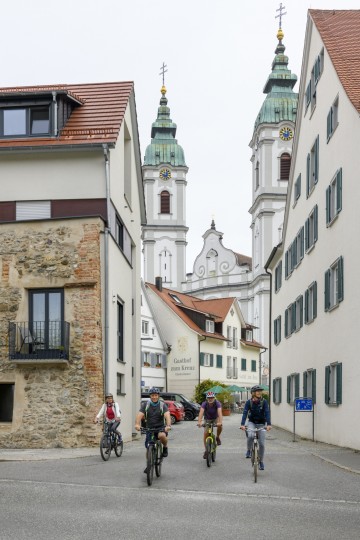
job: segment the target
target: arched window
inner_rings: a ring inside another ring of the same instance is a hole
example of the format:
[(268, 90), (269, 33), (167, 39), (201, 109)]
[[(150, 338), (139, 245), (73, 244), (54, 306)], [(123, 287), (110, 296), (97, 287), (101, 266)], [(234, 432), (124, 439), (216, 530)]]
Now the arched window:
[(165, 214), (169, 214), (170, 212), (170, 193), (167, 191), (162, 191), (160, 197), (160, 213)]
[(291, 158), (290, 154), (287, 153), (283, 153), (280, 158), (280, 180), (289, 180), (291, 162)]

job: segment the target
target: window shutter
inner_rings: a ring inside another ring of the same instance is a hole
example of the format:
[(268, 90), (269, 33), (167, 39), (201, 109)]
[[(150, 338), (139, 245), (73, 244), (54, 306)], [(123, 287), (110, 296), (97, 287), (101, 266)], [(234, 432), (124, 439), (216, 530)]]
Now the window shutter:
[(291, 334), (296, 328), (296, 302), (294, 302), (291, 307)]
[(337, 183), (336, 187), (337, 189), (337, 206), (336, 210), (338, 214), (341, 211), (342, 207), (342, 168), (340, 168), (337, 174)]
[(278, 343), (282, 342), (281, 341), (281, 316), (279, 316), (278, 319)]
[(278, 379), (279, 389), (279, 403), (281, 403), (282, 399), (282, 379), (280, 378)]
[(330, 398), (329, 390), (330, 378), (330, 366), (326, 366), (325, 369), (325, 403), (328, 404), (329, 404)]
[(338, 264), (338, 299), (337, 297), (338, 302), (341, 302), (344, 298), (344, 281), (343, 262), (343, 258), (342, 255), (339, 259)]
[(222, 355), (217, 355), (216, 358), (216, 367), (218, 368), (222, 368)]
[(276, 381), (274, 378), (273, 383), (273, 403), (276, 403), (275, 391), (276, 387)]
[(338, 404), (342, 404), (342, 363), (340, 363), (336, 365), (336, 403)]
[(303, 397), (308, 397), (307, 394), (307, 378), (308, 374), (305, 370), (305, 372), (303, 372)]
[(156, 358), (155, 353), (150, 353), (150, 363), (151, 367), (155, 367), (156, 365)]
[(212, 354), (210, 354), (210, 367), (213, 367), (214, 363), (214, 355)]
[(300, 374), (296, 374), (295, 377), (295, 393), (294, 398), (298, 398), (299, 397), (300, 379)]
[(318, 237), (318, 205), (316, 205), (314, 209), (314, 243), (317, 241)]
[(301, 296), (300, 301), (300, 329), (303, 325), (303, 304), (304, 304), (303, 300), (303, 296)]
[(277, 320), (276, 318), (273, 322), (273, 327), (274, 339), (274, 343), (276, 344), (278, 343), (277, 332)]
[(167, 359), (166, 354), (162, 354), (161, 357), (161, 361), (162, 367), (165, 367), (163, 368), (167, 367)]
[(288, 319), (288, 315), (289, 313), (287, 308), (285, 311), (284, 332), (286, 338), (289, 334), (288, 326), (289, 324)]
[(330, 307), (330, 277), (331, 273), (330, 269), (325, 272), (325, 286), (324, 297), (325, 295), (324, 302), (324, 307), (325, 311), (328, 311)]
[(310, 154), (307, 155), (306, 172), (306, 194), (307, 198), (309, 196), (310, 186)]
[(314, 181), (315, 185), (318, 181), (319, 175), (319, 136), (317, 136), (315, 144), (315, 158), (314, 177)]
[(200, 355), (200, 366), (204, 366), (204, 353), (201, 352)]
[(330, 223), (331, 219), (331, 214), (330, 216), (331, 210), (331, 202), (330, 204), (331, 196), (331, 186), (327, 186), (329, 187), (326, 190), (326, 225), (328, 225)]
[(327, 116), (327, 140), (329, 140), (331, 133), (331, 108), (330, 111)]
[(289, 273), (288, 256), (288, 252), (289, 251), (285, 252), (285, 277), (288, 277)]
[(145, 352), (141, 352), (141, 362), (143, 366), (145, 359)]
[(300, 236), (300, 243), (301, 241), (300, 250), (300, 258), (303, 259), (304, 255), (304, 226), (301, 227)]
[(317, 282), (315, 281), (313, 285), (313, 318), (314, 320), (317, 316)]
[(289, 376), (287, 376), (287, 403), (290, 403), (290, 391), (291, 377)]
[(309, 218), (307, 218), (305, 224), (305, 248), (306, 252), (309, 248), (309, 244), (310, 240), (309, 238), (310, 226), (310, 222)]
[(305, 323), (306, 325), (309, 321), (309, 291), (308, 288), (305, 292), (305, 307), (304, 311), (305, 319)]
[(316, 402), (316, 371), (315, 368), (312, 372), (312, 396), (313, 404), (317, 403)]

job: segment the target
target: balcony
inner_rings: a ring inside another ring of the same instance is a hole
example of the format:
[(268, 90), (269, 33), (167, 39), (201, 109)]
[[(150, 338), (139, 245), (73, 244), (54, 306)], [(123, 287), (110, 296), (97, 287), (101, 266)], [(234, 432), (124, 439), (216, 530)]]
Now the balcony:
[(19, 364), (26, 364), (33, 363), (37, 364), (56, 363), (66, 363), (69, 359), (69, 349), (70, 323), (63, 321), (29, 321), (27, 322), (9, 322), (8, 338), (9, 348), (9, 360)]

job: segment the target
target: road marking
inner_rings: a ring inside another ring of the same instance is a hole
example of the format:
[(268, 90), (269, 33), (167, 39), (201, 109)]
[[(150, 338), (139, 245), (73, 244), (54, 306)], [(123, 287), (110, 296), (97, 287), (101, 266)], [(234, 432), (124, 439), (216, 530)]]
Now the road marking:
[(248, 493), (222, 492), (199, 490), (191, 490), (168, 488), (162, 488), (152, 487), (150, 491), (147, 486), (140, 487), (118, 486), (103, 485), (81, 484), (62, 482), (47, 482), (28, 480), (6, 479), (0, 479), (0, 483), (18, 483), (23, 484), (57, 486), (67, 487), (90, 488), (111, 490), (132, 491), (138, 491), (151, 493), (154, 490), (158, 492), (167, 493), (191, 495), (201, 495), (230, 498), (236, 498), (240, 497), (245, 498), (293, 501), (308, 502), (314, 502), (351, 505), (360, 506), (360, 501), (355, 501), (340, 499), (329, 499), (305, 497), (288, 496), (282, 495), (273, 495)]

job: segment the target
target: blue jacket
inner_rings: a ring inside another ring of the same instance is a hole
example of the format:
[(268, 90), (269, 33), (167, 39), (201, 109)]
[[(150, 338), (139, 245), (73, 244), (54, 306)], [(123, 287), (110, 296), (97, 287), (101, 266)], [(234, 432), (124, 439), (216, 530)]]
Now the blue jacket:
[(271, 425), (270, 416), (270, 412), (267, 400), (263, 399), (257, 404), (253, 402), (250, 408), (251, 399), (246, 401), (242, 417), (241, 426), (245, 425), (246, 420), (248, 416), (250, 422), (257, 424), (264, 424)]

